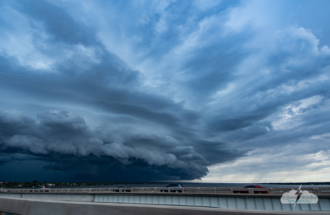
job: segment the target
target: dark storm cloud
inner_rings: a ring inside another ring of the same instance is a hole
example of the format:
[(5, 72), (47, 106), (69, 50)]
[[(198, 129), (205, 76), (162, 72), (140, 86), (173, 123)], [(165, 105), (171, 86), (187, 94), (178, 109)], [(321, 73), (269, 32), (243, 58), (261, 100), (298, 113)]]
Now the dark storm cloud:
[(14, 135), (19, 129), (20, 133), (24, 134), (32, 132), (33, 128), (32, 128), (35, 123), (36, 122), (32, 119), (19, 112), (15, 111), (9, 111), (11, 112), (4, 111), (0, 111), (0, 121), (1, 133), (5, 135)]
[[(315, 153), (328, 149), (328, 142), (322, 135), (329, 133), (329, 102), (330, 48), (321, 44), (314, 30), (305, 29), (304, 25), (286, 24), (283, 11), (275, 8), (289, 8), (280, 3), (272, 10), (270, 4), (259, 2), (221, 2), (195, 1), (131, 2), (85, 1), (80, 4), (73, 2), (27, 1), (13, 1), (0, 4), (0, 30), (5, 33), (0, 35), (0, 165), (5, 166), (14, 161), (35, 161), (46, 164), (43, 171), (65, 173), (70, 180), (110, 180), (114, 181), (187, 180), (203, 178), (209, 173), (208, 168), (246, 158), (256, 149), (265, 150), (274, 146), (285, 147), (310, 141), (316, 136), (322, 140), (314, 149)], [(273, 16), (266, 11), (275, 11), (277, 15)], [(308, 152), (301, 149), (300, 154)]]
[[(82, 104), (92, 107), (96, 107), (105, 111), (121, 114), (127, 114), (138, 118), (163, 124), (172, 127), (174, 130), (182, 128), (181, 121), (185, 122), (192, 123), (198, 119), (198, 113), (183, 109), (180, 104), (176, 104), (165, 98), (150, 94), (137, 92), (133, 92), (130, 90), (118, 89), (116, 86), (121, 82), (117, 79), (116, 81), (111, 80), (107, 81), (108, 76), (112, 76), (114, 71), (110, 68), (107, 74), (101, 74), (100, 70), (94, 67), (87, 71), (76, 74), (69, 73), (49, 74), (36, 73), (27, 75), (25, 74), (31, 71), (21, 67), (13, 68), (8, 65), (9, 59), (1, 58), (3, 63), (1, 68), (3, 72), (0, 75), (4, 82), (3, 85), (6, 89), (20, 90), (27, 96), (33, 95), (34, 98), (50, 102), (55, 99), (65, 103)], [(125, 80), (123, 84), (130, 86), (135, 85)], [(97, 78), (95, 73), (99, 73)], [(104, 77), (102, 81), (100, 77)]]
[(59, 6), (53, 3), (47, 1), (38, 0), (34, 1), (17, 2), (13, 3), (20, 12), (26, 14), (34, 20), (43, 23), (45, 29), (51, 37), (51, 42), (62, 42), (72, 44), (78, 44), (80, 43), (86, 45), (96, 45), (95, 34), (91, 27), (88, 27), (75, 21), (74, 18)]
[(208, 171), (206, 167), (200, 166), (184, 168), (170, 168), (166, 166), (153, 166), (142, 160), (132, 158), (130, 161), (133, 164), (126, 164), (124, 165), (120, 162), (110, 157), (99, 157), (91, 156), (78, 158), (71, 156), (62, 156), (53, 164), (51, 164), (44, 167), (45, 169), (65, 171), (71, 174), (71, 180), (88, 181), (99, 181), (106, 180), (131, 182), (133, 177), (135, 181), (148, 181), (171, 180), (189, 180), (192, 178), (198, 178), (202, 175), (206, 175)]
[[(9, 121), (15, 125), (15, 119), (18, 127), (22, 121), (16, 119), (26, 119), (28, 126), (31, 130), (30, 134), (21, 135), (18, 129), (14, 135), (4, 133), (1, 137), (0, 147), (7, 155), (21, 153), (28, 155), (33, 155), (35, 158), (52, 163), (44, 167), (48, 170), (64, 171), (70, 173), (71, 180), (80, 180), (84, 179), (89, 180), (111, 180), (113, 181), (126, 180), (126, 175), (134, 173), (134, 180), (140, 181), (174, 179), (172, 180), (200, 178), (208, 173), (206, 166), (215, 163), (226, 161), (238, 157), (242, 153), (236, 152), (232, 152), (226, 149), (223, 143), (181, 143), (173, 139), (156, 136), (137, 135), (133, 136), (127, 133), (123, 127), (119, 132), (117, 129), (117, 137), (113, 130), (104, 135), (105, 126), (100, 133), (99, 128), (95, 130), (90, 129), (82, 117), (66, 111), (48, 111), (38, 114), (37, 124), (34, 120), (28, 118), (20, 113), (7, 113), (5, 119), (0, 119), (6, 123)], [(1, 164), (5, 163), (14, 158), (8, 157), (1, 157)], [(120, 171), (114, 177), (113, 172)], [(95, 179), (94, 176), (98, 178), (102, 175), (102, 179)], [(185, 144), (191, 144), (195, 146), (185, 146)], [(118, 143), (118, 136), (122, 140)], [(207, 149), (201, 150), (207, 145)], [(206, 159), (207, 155), (211, 157)]]
[[(91, 163), (87, 165), (97, 168), (105, 168), (103, 164), (99, 167), (99, 163), (94, 161), (100, 156), (106, 161), (108, 156), (115, 158), (123, 167), (122, 171), (135, 167), (135, 162), (142, 160), (144, 164), (141, 168), (149, 164), (148, 176), (139, 178), (135, 180), (159, 179), (188, 179), (199, 178), (207, 174), (206, 166), (214, 163), (209, 161), (202, 155), (192, 147), (190, 151), (183, 153), (184, 159), (180, 159), (175, 152), (178, 146), (186, 144), (190, 145), (197, 140), (181, 137), (193, 131), (188, 127), (183, 127), (187, 123), (195, 122), (198, 118), (198, 114), (184, 109), (179, 105), (164, 98), (149, 94), (128, 92), (124, 90), (110, 88), (104, 84), (96, 85), (95, 80), (84, 78), (87, 72), (79, 74), (79, 77), (71, 73), (50, 74), (46, 76), (42, 73), (34, 73), (26, 77), (27, 71), (22, 68), (13, 72), (11, 67), (3, 66), (2, 78), (6, 80), (7, 88), (24, 92), (25, 96), (31, 96), (37, 100), (65, 102), (75, 104), (82, 104), (111, 113), (123, 114), (165, 126), (175, 136), (181, 138), (183, 142), (168, 140), (153, 135), (143, 134), (135, 136), (127, 136), (124, 126), (116, 130), (103, 126), (92, 130), (81, 116), (67, 111), (59, 110), (54, 110), (38, 113), (36, 119), (29, 118), (21, 113), (3, 113), (3, 117), (18, 119), (12, 120), (1, 119), (4, 129), (2, 140), (2, 149), (9, 151), (13, 149), (20, 149), (27, 153), (40, 156), (47, 156), (48, 162), (52, 161), (51, 156), (56, 155), (53, 160), (55, 164), (45, 169), (69, 171), (73, 174), (84, 174), (87, 178), (88, 174), (96, 174), (95, 172), (75, 173), (74, 169), (88, 161), (91, 155)], [(233, 153), (221, 148), (223, 144), (219, 143), (218, 156), (236, 157), (241, 153), (237, 152)], [(63, 153), (76, 163), (64, 166), (61, 158), (55, 159)], [(162, 171), (168, 171), (169, 177), (162, 176)], [(29, 128), (30, 132), (26, 133), (21, 127)], [(108, 180), (116, 180), (113, 178), (104, 176)], [(189, 157), (193, 153), (196, 157)], [(5, 131), (11, 128), (11, 132)], [(6, 64), (5, 56), (3, 60)], [(117, 131), (117, 135), (112, 134)]]

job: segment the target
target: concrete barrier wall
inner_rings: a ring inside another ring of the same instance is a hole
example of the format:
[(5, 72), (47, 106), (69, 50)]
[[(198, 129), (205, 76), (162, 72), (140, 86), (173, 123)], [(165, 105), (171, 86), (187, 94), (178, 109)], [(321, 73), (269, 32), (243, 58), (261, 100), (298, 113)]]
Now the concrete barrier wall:
[(0, 197), (7, 198), (17, 198), (30, 199), (43, 200), (62, 201), (67, 201), (86, 202), (93, 202), (94, 200), (94, 196), (96, 195), (80, 194), (22, 194), (4, 193), (0, 193)]
[(21, 198), (21, 194), (14, 194), (4, 193), (0, 193), (0, 197), (5, 198)]
[(330, 198), (320, 198), (318, 204), (298, 204), (294, 206), (293, 204), (281, 204), (279, 197), (236, 197), (214, 196), (197, 196), (189, 195), (191, 196), (181, 195), (147, 195), (125, 194), (64, 194), (38, 193), (32, 194), (0, 193), (0, 197), (7, 198), (16, 198), (36, 200), (62, 201), (83, 202), (115, 203), (135, 204), (154, 205), (171, 205), (182, 206), (205, 207), (209, 207), (227, 209), (245, 210), (249, 211), (254, 210), (265, 211), (328, 211), (330, 215)]
[(283, 204), (280, 202), (280, 198), (276, 198), (264, 197), (265, 198), (257, 197), (213, 197), (205, 196), (163, 195), (152, 195), (118, 194), (100, 195), (96, 194), (94, 198), (94, 202), (124, 203), (133, 204), (167, 205), (189, 206), (202, 207), (210, 207), (232, 209), (258, 210), (279, 211), (329, 211), (330, 215), (330, 198), (320, 198), (318, 204), (298, 204), (294, 206), (293, 204)]
[[(67, 201), (84, 202), (93, 202), (94, 198), (94, 195), (90, 195), (72, 194), (22, 194), (22, 198), (25, 199), (29, 199), (44, 200), (63, 201)], [(0, 196), (1, 198), (1, 194)]]
[[(287, 212), (277, 212), (255, 211), (235, 210), (235, 211), (223, 209), (215, 208), (184, 207), (176, 206), (153, 206), (141, 205), (119, 204), (84, 203), (70, 202), (56, 202), (36, 200), (18, 199), (0, 198), (0, 211), (2, 211), (14, 214), (27, 215), (147, 215), (151, 215), (155, 214), (160, 215), (201, 215), (199, 214), (208, 215), (232, 215), (247, 214), (252, 215), (256, 214), (260, 215), (279, 214), (314, 214), (313, 212), (293, 212), (295, 211)], [(315, 214), (321, 215), (330, 214), (327, 212), (319, 212), (318, 210)]]

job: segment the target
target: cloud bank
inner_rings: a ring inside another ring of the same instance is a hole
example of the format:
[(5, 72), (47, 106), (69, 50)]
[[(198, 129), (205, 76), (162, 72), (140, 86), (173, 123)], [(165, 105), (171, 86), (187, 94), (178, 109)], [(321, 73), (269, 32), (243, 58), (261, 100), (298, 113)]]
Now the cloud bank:
[(322, 13), (327, 16), (327, 11), (322, 10), (328, 3), (324, 1), (316, 3), (307, 2), (245, 1), (164, 1), (160, 2), (140, 1), (123, 2), (101, 1), (58, 1), (12, 1), (0, 3), (0, 67), (0, 170), (5, 173), (2, 180), (30, 180), (30, 176), (22, 175), (20, 169), (12, 170), (15, 165), (30, 168), (31, 163), (38, 164), (35, 176), (41, 180), (124, 181), (193, 180), (238, 182), (245, 174), (245, 181), (271, 180), (277, 172), (279, 181), (303, 179), (287, 177), (292, 169), (308, 171), (314, 180), (324, 180), (328, 175), (327, 170), (329, 162), (330, 53), (329, 28), (316, 14)]

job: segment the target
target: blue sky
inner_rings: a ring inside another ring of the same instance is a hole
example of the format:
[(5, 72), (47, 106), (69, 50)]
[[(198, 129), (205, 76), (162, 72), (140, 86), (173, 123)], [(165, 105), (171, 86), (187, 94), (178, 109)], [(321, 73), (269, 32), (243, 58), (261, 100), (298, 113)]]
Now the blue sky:
[[(329, 181), (330, 151), (330, 27), (328, 11), (330, 1), (88, 1), (32, 1), (1, 1), (0, 6), (0, 160), (0, 180), (97, 181), (147, 181), (170, 180), (200, 180), (206, 182), (248, 182)], [(26, 174), (27, 169), (34, 173)]]

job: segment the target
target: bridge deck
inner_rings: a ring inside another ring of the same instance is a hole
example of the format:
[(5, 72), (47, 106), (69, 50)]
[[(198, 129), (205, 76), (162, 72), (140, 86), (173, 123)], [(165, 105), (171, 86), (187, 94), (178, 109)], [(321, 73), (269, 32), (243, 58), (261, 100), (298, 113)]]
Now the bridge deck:
[(24, 215), (67, 215), (77, 215), (88, 214), (107, 215), (111, 214), (126, 215), (142, 215), (146, 214), (169, 215), (198, 215), (202, 214), (209, 215), (240, 215), (244, 214), (255, 215), (268, 215), (272, 214), (285, 215), (283, 214), (289, 215), (304, 214), (308, 215), (313, 214), (321, 215), (329, 214), (329, 212), (315, 211), (271, 211), (247, 210), (237, 209), (237, 210), (217, 208), (197, 207), (182, 206), (160, 205), (115, 204), (111, 203), (106, 204), (102, 203), (71, 202), (37, 200), (15, 199), (8, 199), (0, 198), (0, 208), (8, 213)]
[[(1, 192), (20, 193), (57, 193), (92, 194), (110, 194), (119, 193), (126, 194), (124, 193), (145, 194), (162, 194), (166, 195), (170, 194), (179, 195), (218, 195), (233, 196), (231, 195), (240, 196), (257, 196), (261, 195), (265, 197), (267, 196), (272, 197), (280, 196), (294, 188), (239, 188), (217, 187), (199, 187), (177, 188), (150, 187), (149, 187), (135, 187), (131, 188), (72, 188), (50, 189), (6, 189)], [(315, 194), (319, 197), (330, 197), (330, 188), (324, 187), (317, 188), (313, 187), (314, 188), (305, 188), (303, 189)]]
[(40, 190), (36, 189), (10, 189), (6, 192), (0, 193), (0, 197), (25, 199), (61, 201), (74, 201), (87, 202), (106, 203), (137, 204), (160, 205), (192, 206), (197, 207), (207, 207), (242, 210), (281, 211), (330, 211), (330, 201), (329, 188), (303, 188), (316, 195), (320, 198), (317, 204), (282, 204), (280, 200), (283, 193), (292, 190), (288, 188), (246, 189), (242, 188), (186, 188), (148, 188), (88, 188), (86, 189), (76, 188)]

